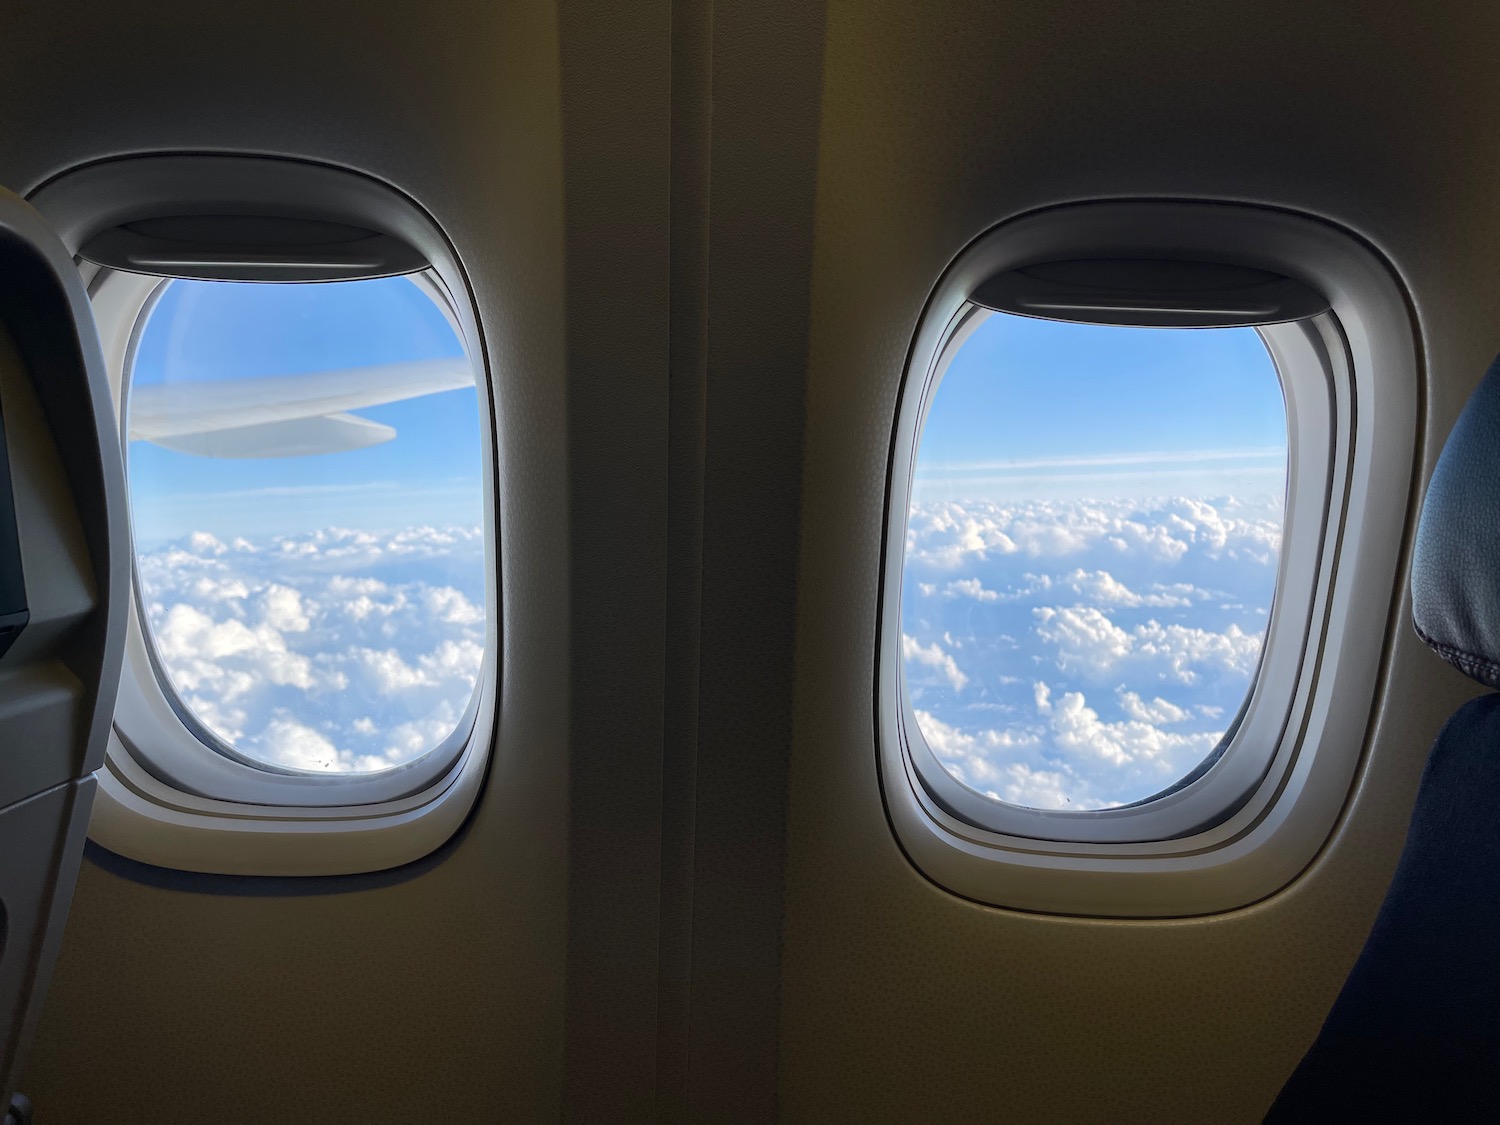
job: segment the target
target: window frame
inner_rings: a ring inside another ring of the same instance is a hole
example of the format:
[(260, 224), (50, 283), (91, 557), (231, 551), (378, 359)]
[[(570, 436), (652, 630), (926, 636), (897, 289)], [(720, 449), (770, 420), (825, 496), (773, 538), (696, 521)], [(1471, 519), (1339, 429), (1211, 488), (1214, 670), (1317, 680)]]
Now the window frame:
[[(501, 533), (498, 392), (469, 277), (455, 246), (421, 205), (389, 185), (345, 169), (273, 157), (175, 154), (133, 157), (82, 166), (56, 177), (36, 192), (33, 201), (75, 251), (96, 232), (143, 214), (297, 214), (299, 208), (322, 220), (346, 221), (387, 234), (428, 263), (415, 277), (450, 319), (473, 364), (479, 403), (486, 561), (486, 654), (467, 717), (449, 741), (409, 765), (371, 775), (280, 773), (222, 755), (188, 729), (162, 689), (141, 626), (138, 596), (132, 598), (119, 696), (89, 828), (92, 841), (128, 859), (171, 869), (222, 875), (321, 876), (383, 871), (418, 860), (450, 840), (466, 821), (483, 787), (496, 743), (502, 686), (504, 537)], [(75, 258), (91, 295), (119, 425), (128, 362), (151, 301), (168, 278), (100, 267)]]
[[(1259, 661), (1247, 693), (1223, 742), (1184, 777), (1147, 798), (1112, 808), (1093, 810), (1053, 810), (1019, 806), (984, 796), (951, 776), (927, 742), (914, 715), (903, 665), (900, 721), (912, 769), (935, 807), (967, 824), (1002, 834), (1055, 843), (1134, 843), (1185, 836), (1226, 818), (1247, 800), (1267, 770), (1281, 731), (1305, 700), (1298, 688), (1306, 663), (1307, 624), (1327, 594), (1322, 565), (1323, 541), (1314, 530), (1340, 518), (1342, 491), (1337, 482), (1347, 474), (1347, 449), (1341, 450), (1335, 417), (1348, 406), (1347, 364), (1326, 346), (1338, 328), (1326, 314), (1312, 320), (1257, 327), (1275, 368), (1285, 402), (1288, 434), (1287, 496), (1283, 512), (1283, 537), (1295, 550), (1279, 552), (1276, 582), (1262, 652), (1285, 649), (1284, 634), (1302, 634), (1304, 650), (1296, 660)], [(906, 475), (910, 491), (926, 419), (946, 371), (970, 335), (991, 316), (1000, 314), (967, 301), (956, 315), (926, 379)]]
[[(933, 881), (978, 901), (1030, 910), (1104, 916), (1173, 916), (1229, 910), (1280, 890), (1313, 859), (1337, 820), (1358, 766), (1396, 606), (1403, 537), (1410, 513), (1420, 408), (1415, 329), (1401, 285), (1372, 250), (1342, 231), (1289, 212), (1227, 204), (1115, 201), (1061, 206), (1019, 217), (986, 233), (958, 256), (934, 290), (911, 347), (892, 437), (876, 676), (877, 742), (883, 795), (894, 831), (910, 859)], [(983, 797), (948, 774), (922, 737), (907, 694), (900, 643), (905, 542), (913, 473), (926, 413), (948, 362), (984, 316), (970, 296), (992, 276), (1031, 262), (1091, 258), (1191, 258), (1269, 270), (1299, 279), (1324, 295), (1331, 310), (1310, 319), (1259, 328), (1287, 393), (1288, 495), (1272, 618), (1242, 719), (1210, 766), (1155, 798), (1106, 811), (1033, 810)], [(1370, 604), (1393, 607), (1388, 615), (1357, 612)]]
[[(373, 774), (297, 771), (255, 761), (215, 734), (196, 717), (171, 684), (143, 615), (143, 604), (132, 539), (132, 598), (125, 657), (127, 671), (116, 707), (115, 731), (122, 746), (151, 774), (182, 791), (209, 798), (275, 806), (370, 805), (404, 798), (438, 784), (452, 769), (469, 744), (486, 691), (493, 691), (494, 632), (493, 590), (487, 589), (487, 639), (485, 659), (473, 692), (454, 731), (442, 743), (408, 763)], [(103, 320), (109, 324), (111, 342), (123, 329), (127, 340), (122, 357), (111, 347), (108, 363), (112, 393), (120, 420), (128, 489), (129, 455), (127, 435), (130, 376), (140, 338), (159, 298), (175, 280), (102, 269), (89, 289)], [(456, 307), (441, 279), (431, 269), (407, 276), (441, 311), (473, 362), (473, 352)], [(492, 521), (486, 519), (485, 573), (494, 570)], [(482, 410), (480, 422), (481, 435), (493, 428)], [(115, 318), (129, 321), (128, 329), (114, 323)]]

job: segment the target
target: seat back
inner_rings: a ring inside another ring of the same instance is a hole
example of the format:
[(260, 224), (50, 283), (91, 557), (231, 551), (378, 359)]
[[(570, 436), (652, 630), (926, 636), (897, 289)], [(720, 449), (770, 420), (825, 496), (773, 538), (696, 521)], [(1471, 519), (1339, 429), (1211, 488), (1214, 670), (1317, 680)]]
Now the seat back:
[[(1394, 1121), (1486, 1121), (1500, 1119), (1500, 693), (1472, 699), (1449, 719), (1430, 751), (1400, 862), (1371, 934), (1312, 1047), (1285, 1086), (1266, 1119), (1271, 1122)], [(1500, 687), (1500, 365), (1498, 358), (1473, 394), (1444, 447), (1424, 501), (1413, 561), (1413, 615), (1416, 632), (1440, 657), (1488, 687)]]
[(0, 188), (0, 1114), (9, 1103), (23, 1047), (36, 1020), (78, 872), (94, 789), (93, 771), (102, 764), (122, 658), (128, 579), (119, 439), (102, 356), (79, 270), (61, 242), (32, 207)]

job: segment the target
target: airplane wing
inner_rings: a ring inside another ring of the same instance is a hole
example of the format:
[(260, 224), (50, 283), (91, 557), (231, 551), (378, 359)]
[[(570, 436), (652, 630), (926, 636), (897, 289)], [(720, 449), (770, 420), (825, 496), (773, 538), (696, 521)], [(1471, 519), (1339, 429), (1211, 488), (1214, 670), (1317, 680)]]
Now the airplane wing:
[(270, 458), (345, 451), (381, 444), (397, 436), (394, 428), (346, 413), (353, 410), (475, 385), (469, 360), (454, 357), (291, 375), (132, 386), (129, 407), (129, 436), (180, 452), (219, 458)]

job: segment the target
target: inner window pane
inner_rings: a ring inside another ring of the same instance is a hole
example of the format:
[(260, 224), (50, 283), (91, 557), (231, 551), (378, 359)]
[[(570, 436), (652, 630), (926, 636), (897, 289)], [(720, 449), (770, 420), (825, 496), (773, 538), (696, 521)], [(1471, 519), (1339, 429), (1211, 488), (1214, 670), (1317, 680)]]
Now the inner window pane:
[(907, 690), (920, 730), (944, 767), (965, 786), (998, 800), (1032, 808), (1088, 810), (1141, 801), (1173, 786), (1214, 754), (1246, 699), (1257, 669), (1275, 587), (1286, 483), (1286, 408), (1275, 366), (1255, 329), (1146, 329), (1086, 325), (993, 314), (963, 343), (937, 389), (920, 439), (903, 570), (901, 643)]
[(438, 746), (456, 730), (475, 692), (487, 641), (487, 622), (480, 413), (474, 373), (458, 335), (434, 300), (413, 279), (297, 284), (172, 281), (145, 322), (131, 372), (128, 398), (129, 480), (140, 603), (158, 668), (192, 726), (249, 760), (294, 770), (367, 773), (406, 764)]

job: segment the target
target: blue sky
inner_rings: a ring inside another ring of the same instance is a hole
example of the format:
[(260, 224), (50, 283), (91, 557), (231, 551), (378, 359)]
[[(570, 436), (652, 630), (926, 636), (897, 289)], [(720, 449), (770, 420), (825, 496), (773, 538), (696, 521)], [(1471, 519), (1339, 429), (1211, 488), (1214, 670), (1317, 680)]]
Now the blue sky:
[(1254, 329), (1170, 330), (1084, 325), (994, 314), (963, 345), (939, 387), (924, 428), (916, 482), (918, 498), (1012, 498), (1244, 493), (1255, 486), (1274, 492), (1282, 488), (1286, 435), (1283, 397), (1268, 354)]
[[(354, 452), (262, 460), (200, 458), (136, 441), (129, 448), (134, 527), (138, 543), (147, 548), (198, 530), (225, 538), (305, 531), (338, 524), (382, 531), (420, 523), (477, 525), (481, 520), (478, 404), (475, 392), (460, 389), (355, 412), (397, 428), (395, 441)], [(134, 384), (176, 383), (308, 372), (464, 354), (462, 346), (438, 308), (407, 278), (391, 278), (360, 282), (296, 285), (177, 281), (170, 284), (146, 323), (132, 375)]]

